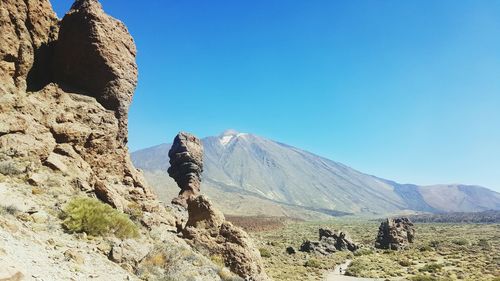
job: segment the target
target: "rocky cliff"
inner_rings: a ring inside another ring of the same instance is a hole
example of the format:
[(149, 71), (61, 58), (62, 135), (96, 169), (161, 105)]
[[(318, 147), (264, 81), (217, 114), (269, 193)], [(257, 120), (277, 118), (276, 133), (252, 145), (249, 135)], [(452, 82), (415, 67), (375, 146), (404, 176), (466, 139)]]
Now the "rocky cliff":
[[(91, 193), (115, 207), (125, 211), (132, 202), (141, 204), (145, 208), (156, 208), (153, 194), (130, 161), (126, 144), (127, 128), (127, 113), (137, 81), (137, 67), (135, 63), (135, 44), (122, 23), (104, 13), (100, 4), (94, 0), (83, 0), (75, 2), (68, 14), (59, 22), (47, 1), (2, 1), (1, 28), (3, 39), (0, 48), (2, 62), (1, 109), (2, 125), (0, 129), (0, 157), (2, 174), (22, 178), (27, 177), (33, 185), (44, 186), (53, 181)], [(58, 172), (47, 177), (50, 170)]]
[[(220, 280), (222, 269), (196, 251), (175, 233), (176, 216), (171, 207), (161, 204), (138, 171), (131, 163), (127, 147), (127, 115), (137, 82), (136, 47), (124, 24), (106, 14), (97, 0), (77, 0), (61, 21), (55, 15), (48, 0), (1, 0), (0, 5), (0, 195), (2, 202), (0, 210), (9, 210), (0, 217), (0, 268), (15, 268), (17, 272), (0, 272), (0, 279), (16, 274), (37, 276), (45, 280), (60, 280), (96, 278), (82, 275), (95, 271), (101, 280), (143, 279), (150, 280), (157, 278)], [(77, 237), (65, 233), (58, 216), (62, 208), (72, 198), (83, 195), (97, 198), (134, 218), (141, 227), (140, 237), (133, 240), (122, 240), (107, 237), (87, 239), (85, 233)], [(30, 260), (38, 261), (39, 267), (30, 266)], [(73, 271), (74, 260), (81, 269)], [(66, 265), (57, 268), (58, 262)]]

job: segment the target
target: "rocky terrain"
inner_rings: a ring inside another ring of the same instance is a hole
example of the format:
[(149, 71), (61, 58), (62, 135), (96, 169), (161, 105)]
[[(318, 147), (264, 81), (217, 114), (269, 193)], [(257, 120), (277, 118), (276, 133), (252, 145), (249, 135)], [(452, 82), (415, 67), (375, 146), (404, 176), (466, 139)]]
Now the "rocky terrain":
[[(48, 0), (26, 1), (3, 0), (0, 6), (0, 199), (0, 280), (221, 280), (244, 278), (251, 280), (266, 280), (266, 274), (258, 266), (260, 257), (256, 255), (251, 242), (242, 230), (228, 226), (221, 217), (220, 238), (213, 243), (230, 252), (229, 243), (235, 243), (237, 257), (227, 264), (228, 256), (223, 256), (221, 260), (208, 251), (194, 248), (198, 238), (203, 243), (203, 234), (186, 237), (177, 234), (180, 220), (189, 216), (188, 224), (201, 233), (212, 230), (199, 223), (182, 207), (161, 203), (142, 175), (132, 164), (127, 147), (127, 114), (137, 83), (136, 46), (124, 24), (106, 14), (97, 0), (77, 0), (61, 20), (56, 17)], [(93, 235), (81, 230), (92, 222), (110, 235)], [(116, 233), (113, 218), (119, 219), (128, 229), (120, 239)], [(106, 210), (104, 203), (112, 207), (109, 217), (87, 210), (94, 207)], [(253, 255), (252, 266), (247, 264), (244, 257)], [(197, 211), (218, 213), (213, 207)], [(100, 199), (95, 201), (75, 200), (88, 197)], [(93, 202), (93, 207), (77, 202)], [(63, 220), (74, 220), (72, 224), (63, 224)], [(91, 221), (81, 217), (86, 215), (93, 216)], [(73, 213), (67, 213), (71, 204)], [(211, 204), (204, 200), (206, 207)]]
[[(359, 172), (347, 166), (294, 147), (251, 134), (240, 133), (231, 130), (215, 137), (209, 137), (202, 139), (205, 151), (204, 158), (203, 189), (227, 215), (256, 215), (294, 217), (304, 219), (319, 219), (351, 213), (366, 215), (404, 214), (420, 212), (442, 212), (463, 211), (474, 212), (500, 208), (500, 194), (479, 186), (453, 185), (420, 186), (408, 184), (401, 184)], [(168, 163), (161, 160), (168, 156), (169, 144), (165, 144), (132, 153), (133, 162), (139, 168), (144, 170), (146, 176), (162, 198), (171, 198), (177, 191), (177, 186), (167, 175)]]

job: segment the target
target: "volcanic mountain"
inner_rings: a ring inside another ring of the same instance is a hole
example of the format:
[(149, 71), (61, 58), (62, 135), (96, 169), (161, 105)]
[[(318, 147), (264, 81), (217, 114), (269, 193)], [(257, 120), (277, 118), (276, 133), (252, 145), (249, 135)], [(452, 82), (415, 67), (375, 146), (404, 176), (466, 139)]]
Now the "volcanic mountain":
[[(401, 184), (363, 173), (345, 165), (294, 147), (255, 135), (228, 130), (220, 135), (203, 139), (205, 170), (203, 174), (203, 190), (229, 214), (273, 215), (312, 218), (323, 215), (336, 215), (348, 213), (363, 214), (379, 214), (413, 212), (421, 212), (482, 211), (490, 209), (500, 209), (500, 194), (483, 187), (457, 184), (448, 185), (421, 186), (410, 184)], [(137, 167), (143, 169), (149, 181), (164, 200), (174, 197), (178, 190), (174, 182), (167, 176), (169, 144), (162, 144), (132, 153), (132, 160)]]

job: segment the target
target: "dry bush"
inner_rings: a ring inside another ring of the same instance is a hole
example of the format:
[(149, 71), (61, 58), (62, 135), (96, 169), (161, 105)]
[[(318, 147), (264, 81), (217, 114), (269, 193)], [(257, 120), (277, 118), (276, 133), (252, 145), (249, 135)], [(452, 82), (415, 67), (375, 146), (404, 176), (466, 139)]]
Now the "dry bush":
[(120, 238), (128, 238), (137, 237), (139, 233), (138, 227), (130, 219), (127, 215), (96, 199), (85, 197), (79, 197), (70, 201), (64, 208), (61, 217), (63, 220), (63, 225), (66, 230), (71, 233), (80, 233), (84, 232), (93, 236), (102, 236), (113, 235)]

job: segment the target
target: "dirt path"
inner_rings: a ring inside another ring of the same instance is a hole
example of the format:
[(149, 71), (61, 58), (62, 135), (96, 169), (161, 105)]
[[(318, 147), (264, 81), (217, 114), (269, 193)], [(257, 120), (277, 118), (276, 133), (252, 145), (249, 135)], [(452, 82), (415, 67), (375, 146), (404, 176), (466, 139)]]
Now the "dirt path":
[(351, 264), (352, 260), (346, 260), (345, 262), (335, 267), (333, 271), (329, 272), (326, 276), (325, 281), (370, 281), (381, 280), (383, 279), (367, 278), (353, 277), (349, 276), (345, 276), (345, 271), (348, 267)]

